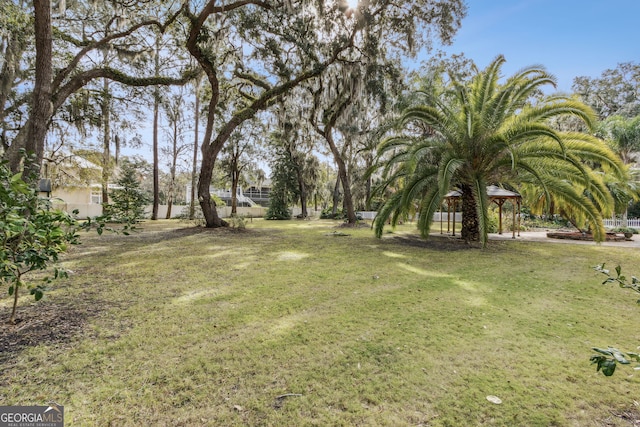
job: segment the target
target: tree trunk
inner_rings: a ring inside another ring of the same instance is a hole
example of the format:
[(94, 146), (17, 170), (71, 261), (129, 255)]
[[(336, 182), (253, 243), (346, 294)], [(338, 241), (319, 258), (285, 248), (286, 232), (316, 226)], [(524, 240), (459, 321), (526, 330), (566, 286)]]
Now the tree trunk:
[(205, 221), (205, 226), (208, 228), (216, 228), (226, 226), (229, 224), (220, 218), (217, 213), (215, 202), (211, 200), (210, 189), (209, 189), (213, 173), (213, 170), (216, 156), (210, 152), (214, 148), (209, 144), (204, 143), (202, 150), (202, 161), (198, 184), (198, 200), (202, 210)]
[(169, 185), (168, 192), (168, 199), (167, 203), (168, 207), (166, 217), (166, 219), (170, 219), (173, 201), (175, 199), (176, 177), (177, 165), (179, 153), (178, 145), (179, 123), (178, 116), (177, 114), (173, 116), (172, 154), (171, 160), (170, 175)]
[(22, 274), (18, 273), (18, 277), (16, 279), (13, 286), (14, 286), (14, 291), (12, 309), (9, 319), (9, 324), (15, 324), (17, 309), (17, 307), (19, 299), (19, 290), (22, 284), (21, 281), (21, 275)]
[(103, 206), (107, 206), (109, 202), (108, 185), (110, 178), (110, 132), (111, 134), (110, 125), (110, 105), (109, 80), (105, 79), (103, 81), (103, 97), (101, 106), (101, 110), (103, 125), (103, 142), (102, 165), (102, 202)]
[(50, 6), (50, 0), (34, 0), (34, 18), (36, 46), (35, 83), (32, 104), (31, 118), (28, 137), (25, 144), (26, 152), (34, 157), (25, 163), (25, 169), (24, 178), (36, 182), (44, 154), (44, 144), (48, 126), (52, 112), (51, 94), (52, 88), (52, 36)]
[(159, 164), (158, 143), (159, 109), (159, 103), (158, 94), (154, 93), (153, 122), (153, 140), (152, 144), (153, 158), (153, 200), (151, 220), (158, 220), (159, 195)]
[(192, 168), (190, 201), (189, 212), (189, 219), (194, 221), (195, 217), (196, 196), (197, 176), (197, 171), (199, 130), (199, 124), (200, 114), (199, 116), (200, 103), (199, 90), (201, 78), (199, 76), (195, 83), (195, 96), (194, 119), (194, 135), (193, 158)]
[(479, 223), (476, 206), (476, 201), (470, 186), (466, 185), (461, 185), (462, 199), (462, 224), (461, 237), (467, 242), (475, 242), (480, 240)]
[(329, 137), (330, 142), (338, 170), (338, 175), (342, 185), (343, 193), (343, 204), (346, 211), (347, 219), (348, 224), (352, 225), (356, 224), (357, 220), (353, 203), (350, 187), (350, 182), (345, 163), (337, 151), (337, 149), (333, 141), (332, 137)]
[(173, 190), (171, 187), (170, 190), (167, 202), (167, 212), (165, 218), (166, 219), (171, 219), (172, 208), (173, 200)]
[(300, 196), (301, 211), (301, 215), (303, 219), (308, 218), (307, 201), (307, 191), (301, 171), (297, 168), (296, 168), (298, 180)]
[[(156, 87), (153, 94), (154, 98), (153, 119), (153, 200), (151, 220), (158, 220), (159, 198), (159, 158), (158, 151), (159, 149), (158, 136), (160, 97), (158, 88)], [(160, 69), (160, 49), (161, 35), (156, 35), (155, 70), (155, 76), (159, 75)]]
[(231, 200), (231, 212), (232, 216), (237, 215), (237, 195), (239, 178), (239, 174), (237, 168), (237, 164), (234, 162), (232, 162), (232, 177)]
[(340, 196), (340, 176), (336, 177), (336, 182), (334, 186), (333, 197), (332, 214), (333, 218), (337, 214), (337, 210)]
[[(365, 187), (365, 211), (371, 211), (371, 199), (370, 201), (371, 196), (372, 180), (371, 176), (367, 176)], [(367, 171), (372, 165), (373, 161), (373, 156), (369, 155), (366, 158), (366, 167)]]

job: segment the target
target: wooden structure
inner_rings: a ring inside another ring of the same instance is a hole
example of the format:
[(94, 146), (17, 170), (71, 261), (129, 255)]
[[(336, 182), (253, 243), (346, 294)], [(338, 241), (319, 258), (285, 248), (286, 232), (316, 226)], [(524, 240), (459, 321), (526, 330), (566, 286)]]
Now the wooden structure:
[[(502, 207), (506, 201), (512, 202), (513, 210), (513, 237), (515, 240), (517, 231), (517, 236), (520, 237), (520, 227), (521, 195), (517, 193), (492, 185), (486, 187), (487, 195), (490, 201), (497, 204), (499, 209), (499, 229), (498, 233), (502, 234), (503, 229), (502, 222)], [(457, 203), (461, 198), (462, 194), (459, 190), (455, 190), (448, 193), (445, 197), (447, 204), (447, 232), (450, 233), (451, 217), (451, 213), (453, 210), (453, 234), (455, 237), (455, 215)], [(443, 232), (442, 207), (440, 214), (441, 230), (441, 235)]]

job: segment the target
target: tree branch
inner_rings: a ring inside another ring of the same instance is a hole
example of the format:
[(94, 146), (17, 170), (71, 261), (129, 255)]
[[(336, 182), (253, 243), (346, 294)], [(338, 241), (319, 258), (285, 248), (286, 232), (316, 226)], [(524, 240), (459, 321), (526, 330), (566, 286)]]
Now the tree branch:
[(62, 39), (78, 46), (84, 45), (85, 47), (78, 52), (68, 65), (63, 69), (59, 71), (55, 77), (52, 85), (55, 93), (57, 88), (61, 86), (63, 81), (69, 76), (76, 67), (80, 61), (87, 53), (91, 51), (107, 45), (114, 40), (120, 39), (128, 36), (132, 34), (143, 27), (156, 26), (162, 34), (170, 24), (174, 22), (184, 9), (184, 5), (170, 17), (166, 22), (162, 23), (157, 20), (147, 20), (134, 25), (126, 30), (111, 35), (103, 38), (97, 42), (89, 43), (80, 42), (80, 44), (76, 44), (78, 41), (66, 36)]
[(140, 87), (160, 85), (162, 86), (177, 85), (182, 85), (196, 78), (199, 73), (199, 69), (192, 69), (185, 71), (181, 77), (176, 78), (163, 76), (153, 77), (134, 77), (109, 67), (103, 67), (90, 70), (75, 76), (67, 83), (56, 91), (52, 97), (53, 106), (55, 111), (62, 105), (69, 96), (85, 85), (91, 80), (99, 78), (106, 78), (129, 86)]

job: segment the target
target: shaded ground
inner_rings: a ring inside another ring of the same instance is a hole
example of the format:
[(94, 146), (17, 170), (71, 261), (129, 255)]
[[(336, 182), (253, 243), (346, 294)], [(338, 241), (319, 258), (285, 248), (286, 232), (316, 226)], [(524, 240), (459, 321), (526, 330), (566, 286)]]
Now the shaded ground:
[(0, 328), (0, 364), (6, 363), (16, 354), (28, 347), (42, 344), (64, 346), (71, 342), (75, 336), (82, 333), (88, 318), (97, 314), (100, 310), (96, 304), (64, 304), (46, 301), (19, 307), (15, 325), (5, 323), (10, 314), (10, 310), (0, 310), (0, 317), (2, 321)]
[[(555, 239), (575, 240), (586, 241), (593, 241), (593, 235), (591, 234), (579, 232), (548, 232), (547, 237)], [(614, 233), (606, 233), (605, 238), (606, 241), (623, 241), (627, 240), (623, 235)]]

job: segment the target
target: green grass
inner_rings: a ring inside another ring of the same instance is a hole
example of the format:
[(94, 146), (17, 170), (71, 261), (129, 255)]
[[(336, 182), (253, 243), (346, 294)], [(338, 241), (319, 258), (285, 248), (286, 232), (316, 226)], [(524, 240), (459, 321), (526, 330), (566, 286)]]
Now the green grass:
[[(83, 236), (83, 244), (65, 256), (63, 266), (74, 271), (69, 280), (57, 283), (45, 303), (89, 304), (95, 308), (83, 331), (66, 344), (45, 344), (25, 349), (4, 365), (0, 378), (0, 403), (7, 405), (44, 404), (51, 399), (65, 406), (67, 425), (162, 426), (353, 426), (461, 426), (574, 426), (633, 425), (621, 415), (638, 416), (638, 376), (624, 366), (608, 379), (589, 365), (590, 347), (613, 345), (631, 352), (640, 342), (637, 322), (640, 309), (630, 291), (600, 285), (602, 279), (590, 267), (603, 262), (622, 265), (626, 274), (638, 274), (638, 250), (590, 245), (495, 241), (484, 251), (460, 244), (422, 244), (397, 238), (414, 232), (409, 224), (377, 240), (370, 229), (339, 229), (349, 236), (334, 236), (336, 221), (270, 222), (254, 219), (245, 231), (188, 229), (186, 224), (166, 221), (144, 223), (142, 232), (132, 236)], [(488, 394), (502, 398), (500, 406), (486, 401)], [(1, 299), (0, 314), (7, 314), (8, 298)]]

